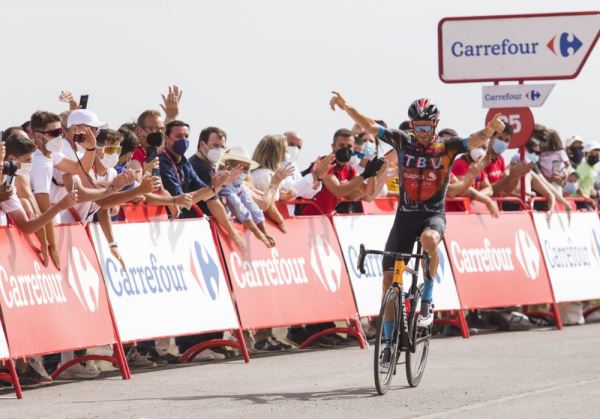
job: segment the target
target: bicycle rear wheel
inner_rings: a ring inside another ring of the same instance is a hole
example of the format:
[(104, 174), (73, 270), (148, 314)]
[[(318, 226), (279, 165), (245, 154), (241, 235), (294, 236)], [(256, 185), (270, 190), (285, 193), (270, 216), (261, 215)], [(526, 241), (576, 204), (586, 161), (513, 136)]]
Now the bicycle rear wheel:
[(412, 345), (406, 352), (406, 373), (408, 382), (411, 387), (415, 387), (419, 385), (425, 370), (429, 349), (429, 342), (431, 338), (431, 326), (423, 328), (417, 326), (417, 321), (419, 313), (423, 284), (421, 284), (415, 292), (414, 300), (411, 301), (411, 307), (407, 317), (408, 317), (409, 334)]
[[(396, 367), (398, 343), (398, 337), (401, 325), (401, 306), (399, 292), (402, 292), (396, 286), (390, 286), (384, 296), (378, 320), (374, 359), (374, 375), (377, 392), (381, 395), (385, 394), (389, 388)], [(392, 334), (386, 337), (384, 333), (384, 320), (386, 312), (394, 316), (390, 321), (393, 323)]]

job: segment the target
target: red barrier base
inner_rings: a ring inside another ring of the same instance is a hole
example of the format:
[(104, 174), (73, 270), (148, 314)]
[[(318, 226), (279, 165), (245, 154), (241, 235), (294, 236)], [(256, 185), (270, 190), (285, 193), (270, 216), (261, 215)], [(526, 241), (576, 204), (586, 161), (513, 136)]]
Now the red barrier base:
[(550, 303), (552, 311), (530, 311), (527, 306), (523, 306), (523, 313), (528, 316), (532, 315), (537, 316), (545, 317), (555, 319), (556, 329), (563, 329), (562, 321), (559, 313), (557, 303)]
[(302, 343), (299, 347), (299, 349), (304, 349), (310, 346), (311, 344), (322, 336), (330, 335), (332, 334), (343, 333), (349, 335), (354, 336), (357, 340), (361, 349), (365, 349), (367, 346), (367, 342), (362, 330), (362, 328), (357, 320), (351, 320), (349, 326), (350, 327), (338, 327), (326, 329), (317, 333), (312, 335)]
[(8, 359), (3, 361), (2, 360), (2, 364), (6, 366), (9, 371), (8, 373), (0, 372), (0, 380), (3, 381), (8, 382), (12, 384), (18, 399), (22, 399), (23, 395), (22, 394), (22, 390), (19, 382), (14, 363), (12, 359)]
[(99, 360), (107, 361), (111, 363), (120, 370), (123, 379), (131, 379), (131, 374), (123, 351), (122, 345), (118, 344), (114, 344), (113, 347), (114, 352), (113, 356), (99, 355), (85, 355), (74, 359), (61, 366), (51, 374), (52, 379), (59, 378), (60, 374), (70, 367), (84, 361)]
[(434, 319), (434, 324), (439, 325), (451, 325), (456, 327), (460, 330), (462, 338), (469, 338), (470, 336), (469, 330), (464, 314), (462, 310), (457, 310), (456, 312), (453, 310), (449, 312), (451, 317), (442, 318), (438, 318)]
[(237, 341), (228, 340), (224, 339), (213, 339), (193, 346), (186, 351), (180, 356), (178, 361), (179, 363), (188, 362), (192, 361), (197, 355), (206, 349), (213, 347), (222, 346), (228, 346), (234, 348), (240, 349), (242, 353), (245, 363), (249, 363), (249, 356), (248, 351), (242, 335), (241, 337), (238, 330), (237, 334)]
[(597, 311), (600, 311), (600, 306), (596, 306), (596, 307), (591, 308), (585, 311), (584, 313), (584, 317), (585, 319), (593, 313)]

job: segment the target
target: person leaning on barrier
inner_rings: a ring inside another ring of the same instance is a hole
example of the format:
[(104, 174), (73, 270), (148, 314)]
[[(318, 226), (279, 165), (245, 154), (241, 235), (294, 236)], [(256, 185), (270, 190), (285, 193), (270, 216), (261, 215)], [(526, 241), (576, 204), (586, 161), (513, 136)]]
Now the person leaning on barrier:
[(576, 170), (579, 180), (579, 195), (584, 198), (593, 199), (597, 198), (598, 194), (594, 186), (595, 181), (600, 172), (600, 143), (593, 141), (585, 144), (585, 159), (578, 165)]

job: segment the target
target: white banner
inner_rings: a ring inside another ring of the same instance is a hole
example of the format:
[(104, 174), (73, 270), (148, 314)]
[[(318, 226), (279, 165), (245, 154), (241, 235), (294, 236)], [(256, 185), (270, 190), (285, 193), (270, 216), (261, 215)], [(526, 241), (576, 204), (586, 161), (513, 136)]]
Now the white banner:
[(125, 271), (112, 255), (99, 225), (91, 225), (93, 239), (122, 341), (142, 340), (155, 337), (174, 336), (209, 331), (234, 329), (239, 327), (238, 321), (227, 282), (221, 266), (208, 221), (204, 219), (193, 220), (169, 221), (147, 223), (113, 224), (113, 233), (126, 266)]
[[(368, 255), (365, 261), (366, 274), (362, 275), (358, 272), (357, 265), (360, 243), (364, 244), (367, 249), (384, 250), (386, 242), (394, 220), (394, 215), (358, 215), (354, 216), (334, 216), (334, 222), (348, 269), (358, 309), (360, 316), (371, 316), (379, 314), (381, 303), (383, 274), (381, 265), (382, 256)], [(443, 242), (437, 247), (440, 260), (438, 271), (434, 280), (434, 287), (433, 300), (437, 310), (449, 310), (458, 309), (460, 305), (453, 276)], [(410, 285), (411, 278), (410, 274), (405, 274), (404, 282), (405, 288)], [(422, 282), (422, 270), (420, 270), (419, 281)]]
[(572, 214), (570, 223), (565, 213), (553, 214), (549, 227), (544, 213), (534, 213), (533, 217), (555, 297), (556, 302), (578, 301), (600, 299), (600, 221), (597, 213), (576, 212)]
[(5, 359), (9, 358), (9, 352), (5, 334), (2, 324), (0, 322), (0, 359)]
[(541, 107), (544, 103), (555, 85), (553, 84), (533, 84), (529, 85), (502, 85), (482, 86), (482, 107), (485, 108), (524, 107)]
[(600, 15), (597, 11), (584, 14), (566, 13), (547, 15), (487, 16), (445, 18), (438, 25), (439, 46), (439, 75), (444, 82), (453, 82), (573, 78), (577, 76), (596, 42), (600, 25)]

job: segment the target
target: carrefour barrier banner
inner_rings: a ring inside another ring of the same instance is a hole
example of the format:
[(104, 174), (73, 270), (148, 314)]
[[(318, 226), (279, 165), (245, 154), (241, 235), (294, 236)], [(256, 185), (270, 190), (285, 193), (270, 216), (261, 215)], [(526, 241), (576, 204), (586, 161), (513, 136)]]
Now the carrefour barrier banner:
[(127, 341), (239, 328), (238, 321), (210, 228), (209, 222), (205, 219), (166, 221), (146, 223), (117, 223), (113, 225), (113, 235), (118, 244), (125, 265), (124, 269), (112, 254), (99, 225), (91, 225), (92, 237), (98, 253), (102, 271), (122, 341)]
[(246, 249), (240, 249), (231, 242), (226, 233), (218, 231), (238, 308), (243, 328), (255, 328), (320, 322), (325, 321), (349, 319), (356, 315), (357, 311), (343, 259), (336, 235), (328, 218), (324, 216), (315, 216), (286, 220), (287, 234), (281, 232), (271, 224), (266, 225), (277, 244), (274, 248), (268, 248), (248, 231), (244, 231), (246, 241), (248, 245)]
[(476, 308), (541, 303), (553, 301), (550, 285), (532, 219), (528, 213), (520, 212), (503, 212), (496, 220), (488, 214), (447, 214), (446, 245), (458, 291), (463, 308)]
[(596, 299), (600, 298), (600, 220), (596, 213), (574, 212), (569, 220), (565, 213), (554, 213), (548, 225), (545, 213), (534, 213), (533, 217), (546, 263), (556, 301), (576, 301)]
[[(354, 215), (350, 216), (334, 216), (334, 222), (345, 260), (347, 265), (359, 312), (361, 316), (371, 316), (379, 314), (381, 303), (383, 274), (382, 269), (382, 256), (376, 255), (368, 255), (365, 260), (365, 274), (361, 275), (357, 268), (357, 261), (360, 243), (364, 244), (366, 248), (376, 250), (384, 250), (386, 242), (394, 220), (394, 215)], [(434, 279), (434, 302), (437, 310), (444, 310), (459, 309), (460, 305), (452, 273), (443, 242), (438, 247), (439, 263), (438, 270)], [(411, 275), (405, 273), (404, 280), (405, 287), (409, 286), (412, 280)], [(419, 281), (422, 282), (422, 269), (419, 269)], [(416, 251), (416, 245), (412, 251)]]
[(115, 343), (115, 335), (104, 285), (94, 250), (82, 225), (56, 226), (56, 233), (62, 267), (60, 271), (50, 262), (49, 267), (44, 267), (33, 247), (34, 236), (26, 237), (13, 228), (0, 228), (0, 300), (11, 356), (14, 357)]

